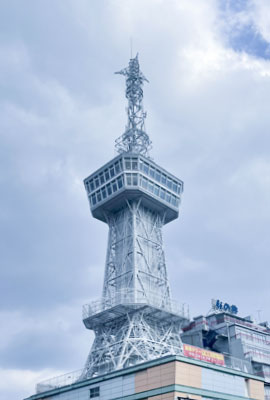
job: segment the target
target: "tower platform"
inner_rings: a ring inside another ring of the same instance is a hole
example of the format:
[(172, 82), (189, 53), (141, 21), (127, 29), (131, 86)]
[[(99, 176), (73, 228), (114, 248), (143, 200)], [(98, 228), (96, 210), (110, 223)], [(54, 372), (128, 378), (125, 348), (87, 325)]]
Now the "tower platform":
[(170, 321), (177, 322), (184, 326), (189, 320), (189, 311), (185, 305), (181, 305), (171, 299), (169, 304), (162, 304), (162, 300), (153, 295), (147, 298), (129, 293), (127, 294), (120, 293), (119, 295), (112, 299), (105, 299), (97, 300), (83, 306), (82, 316), (85, 327), (92, 330), (96, 328), (101, 324), (106, 324), (118, 318), (125, 317), (127, 314), (138, 311), (143, 311), (144, 315), (163, 322)]

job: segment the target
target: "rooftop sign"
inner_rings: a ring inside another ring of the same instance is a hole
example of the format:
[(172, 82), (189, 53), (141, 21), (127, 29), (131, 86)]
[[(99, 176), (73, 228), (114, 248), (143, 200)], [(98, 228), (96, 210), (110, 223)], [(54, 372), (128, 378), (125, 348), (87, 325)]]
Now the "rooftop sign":
[(233, 305), (229, 305), (228, 303), (225, 303), (219, 300), (212, 299), (212, 309), (216, 311), (229, 313), (231, 314), (235, 314), (235, 316), (238, 312), (238, 310), (237, 306)]

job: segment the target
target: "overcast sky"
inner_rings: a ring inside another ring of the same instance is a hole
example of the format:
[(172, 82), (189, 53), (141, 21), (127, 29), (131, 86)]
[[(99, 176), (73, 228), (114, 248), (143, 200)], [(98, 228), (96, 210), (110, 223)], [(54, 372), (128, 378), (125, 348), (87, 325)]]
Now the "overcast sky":
[(190, 304), (191, 316), (209, 312), (212, 297), (237, 305), (241, 316), (252, 315), (261, 321), (270, 319), (269, 267), (270, 257), (270, 122), (269, 101), (270, 79), (270, 23), (269, 0), (0, 0), (0, 224), (1, 284), (0, 367), (0, 397), (4, 400), (16, 400), (33, 394), (38, 381), (83, 367), (93, 339), (92, 333), (85, 329), (81, 321), (81, 305), (101, 295), (106, 250), (107, 226), (91, 217), (82, 180), (114, 156), (114, 140), (123, 133), (126, 121), (125, 107), (124, 78), (113, 73), (127, 66), (130, 55), (130, 36), (133, 41), (133, 52), (139, 52), (141, 68), (150, 83), (145, 86), (144, 105), (147, 112), (146, 129), (153, 143), (152, 158), (185, 182), (180, 218), (163, 228), (168, 271), (174, 299)]

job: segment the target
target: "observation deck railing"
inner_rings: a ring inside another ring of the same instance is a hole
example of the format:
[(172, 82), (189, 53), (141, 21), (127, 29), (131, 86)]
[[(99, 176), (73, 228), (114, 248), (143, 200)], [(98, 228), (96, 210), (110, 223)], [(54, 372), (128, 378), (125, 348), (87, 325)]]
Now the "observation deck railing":
[(189, 309), (186, 303), (181, 304), (169, 298), (163, 298), (159, 296), (155, 293), (147, 292), (147, 297), (141, 292), (133, 290), (122, 290), (115, 293), (113, 297), (107, 298), (101, 298), (83, 306), (82, 314), (83, 320), (102, 312), (112, 308), (118, 305), (122, 305), (126, 306), (130, 305), (135, 306), (146, 305), (151, 306), (170, 313), (175, 314), (185, 319), (189, 319)]
[[(85, 380), (85, 369), (81, 369), (75, 371), (58, 376), (41, 382), (36, 385), (36, 393), (42, 393), (51, 390), (58, 389), (65, 386), (69, 386), (77, 382)], [(225, 363), (223, 367), (247, 373), (254, 374), (250, 360), (239, 359), (228, 355), (224, 355)], [(96, 375), (102, 375), (106, 369), (104, 365), (100, 365), (100, 370)]]

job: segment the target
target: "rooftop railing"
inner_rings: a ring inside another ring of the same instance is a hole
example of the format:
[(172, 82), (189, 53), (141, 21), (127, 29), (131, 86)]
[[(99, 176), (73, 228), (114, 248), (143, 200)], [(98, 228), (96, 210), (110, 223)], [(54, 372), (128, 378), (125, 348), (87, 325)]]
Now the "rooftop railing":
[[(40, 393), (61, 388), (61, 387), (68, 386), (80, 381), (87, 379), (85, 373), (84, 368), (79, 370), (75, 371), (45, 380), (41, 382), (36, 385), (36, 393)], [(228, 368), (247, 373), (254, 374), (250, 360), (239, 359), (228, 355), (224, 355), (225, 363), (223, 367)], [(97, 376), (102, 375), (108, 372), (108, 366), (104, 364), (100, 364), (100, 370), (96, 374)]]
[(229, 368), (243, 372), (252, 374), (253, 372), (252, 364), (251, 364), (250, 360), (242, 359), (237, 358), (229, 355), (224, 355), (225, 365), (225, 367)]
[(71, 372), (55, 377), (45, 380), (41, 382), (36, 385), (36, 394), (56, 389), (66, 386), (71, 385), (80, 380), (81, 374), (82, 376), (83, 369), (82, 369), (75, 371)]

